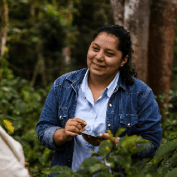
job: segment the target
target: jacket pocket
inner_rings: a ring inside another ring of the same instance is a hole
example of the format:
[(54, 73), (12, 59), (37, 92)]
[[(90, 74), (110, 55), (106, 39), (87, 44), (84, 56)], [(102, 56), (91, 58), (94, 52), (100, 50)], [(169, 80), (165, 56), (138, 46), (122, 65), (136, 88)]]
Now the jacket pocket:
[(62, 128), (64, 128), (66, 123), (68, 119), (68, 112), (67, 108), (63, 107), (59, 107), (58, 110), (58, 117), (61, 124)]
[(119, 114), (120, 118), (120, 123), (121, 127), (126, 128), (130, 128), (138, 123), (138, 116), (134, 114)]

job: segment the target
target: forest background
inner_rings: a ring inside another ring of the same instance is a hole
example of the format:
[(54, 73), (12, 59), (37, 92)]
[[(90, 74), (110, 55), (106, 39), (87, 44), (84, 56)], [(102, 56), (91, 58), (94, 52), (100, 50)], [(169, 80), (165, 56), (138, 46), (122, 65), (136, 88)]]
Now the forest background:
[[(134, 21), (133, 29), (125, 24), (129, 21), (117, 19), (115, 13), (116, 1), (102, 0), (98, 1), (90, 0), (89, 2), (86, 0), (22, 0), (0, 0), (0, 51), (1, 55), (0, 64), (0, 123), (8, 132), (11, 135), (23, 145), (24, 152), (26, 159), (30, 164), (30, 172), (35, 176), (41, 176), (43, 169), (50, 166), (52, 156), (53, 152), (42, 146), (37, 137), (36, 130), (36, 126), (46, 98), (52, 84), (56, 78), (65, 73), (74, 70), (86, 67), (86, 57), (88, 48), (92, 40), (93, 35), (101, 25), (120, 23), (128, 28), (133, 37), (137, 35), (136, 24), (135, 19), (138, 16), (131, 16), (131, 21)], [(176, 16), (169, 14), (173, 25), (169, 27), (169, 23), (163, 25), (172, 30), (172, 33), (166, 37), (172, 37), (172, 48), (169, 61), (157, 60), (155, 65), (165, 65), (169, 66), (170, 72), (163, 68), (162, 72), (169, 77), (163, 80), (168, 80), (167, 84), (169, 89), (164, 90), (157, 83), (154, 88), (148, 80), (149, 74), (148, 74), (154, 64), (145, 58), (152, 58), (154, 57), (146, 52), (136, 61), (137, 52), (134, 55), (135, 66), (139, 74), (139, 78), (147, 83), (153, 89), (160, 107), (163, 117), (163, 121), (161, 124), (163, 128), (163, 139), (162, 143), (166, 143), (171, 140), (176, 139), (177, 133), (176, 123), (177, 115), (177, 24), (175, 28)], [(150, 8), (148, 13), (150, 24), (148, 25), (149, 33), (149, 37), (144, 38), (158, 46), (164, 41), (154, 38), (151, 28), (153, 21), (150, 19), (155, 19), (158, 13), (152, 13), (154, 6), (158, 6), (152, 1), (148, 1), (144, 0)], [(142, 61), (149, 61), (146, 67), (147, 75), (142, 78)], [(161, 11), (165, 7), (170, 7), (174, 4), (163, 4), (166, 0), (157, 1), (162, 7)], [(121, 4), (126, 10), (127, 4), (122, 0)], [(164, 55), (166, 51), (159, 48), (158, 51)], [(158, 72), (151, 77), (161, 80), (156, 77)], [(134, 4), (128, 4), (129, 9)], [(133, 47), (137, 47), (136, 42)], [(117, 17), (121, 17), (120, 13)], [(156, 72), (159, 69), (155, 68)], [(162, 24), (156, 23), (160, 26)]]

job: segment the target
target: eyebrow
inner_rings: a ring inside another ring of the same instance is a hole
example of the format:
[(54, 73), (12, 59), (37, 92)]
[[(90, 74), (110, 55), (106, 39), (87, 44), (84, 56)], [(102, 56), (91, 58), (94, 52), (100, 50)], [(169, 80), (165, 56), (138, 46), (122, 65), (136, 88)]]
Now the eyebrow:
[[(113, 52), (116, 52), (114, 50), (107, 48), (105, 49)], [(99, 47), (99, 45), (93, 42), (93, 44)]]

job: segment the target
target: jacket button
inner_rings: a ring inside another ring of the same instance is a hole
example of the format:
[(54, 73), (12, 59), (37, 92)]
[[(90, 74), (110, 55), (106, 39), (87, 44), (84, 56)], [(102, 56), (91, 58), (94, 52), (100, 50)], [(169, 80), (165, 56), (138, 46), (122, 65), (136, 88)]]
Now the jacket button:
[(61, 119), (62, 117), (60, 114), (59, 118)]
[(108, 124), (108, 126), (111, 126), (111, 124)]
[(130, 123), (128, 123), (128, 126), (130, 126)]
[(112, 104), (109, 104), (109, 107), (112, 107)]

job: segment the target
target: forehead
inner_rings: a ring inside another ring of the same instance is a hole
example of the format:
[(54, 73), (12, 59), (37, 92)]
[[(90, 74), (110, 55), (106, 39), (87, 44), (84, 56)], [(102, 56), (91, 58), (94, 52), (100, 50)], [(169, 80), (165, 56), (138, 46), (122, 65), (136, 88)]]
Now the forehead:
[(98, 35), (93, 42), (94, 43), (99, 45), (103, 45), (101, 46), (108, 48), (113, 48), (117, 49), (118, 48), (118, 44), (119, 42), (118, 37), (117, 37), (114, 35), (110, 34), (106, 32), (102, 32), (98, 34)]

